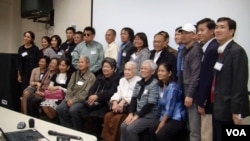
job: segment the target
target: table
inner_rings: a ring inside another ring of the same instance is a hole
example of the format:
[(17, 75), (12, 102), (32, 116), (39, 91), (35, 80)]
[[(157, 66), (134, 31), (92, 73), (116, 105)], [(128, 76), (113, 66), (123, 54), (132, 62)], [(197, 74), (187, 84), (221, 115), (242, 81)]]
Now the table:
[[(25, 115), (21, 113), (16, 112), (0, 106), (0, 126), (4, 132), (10, 132), (14, 131), (25, 130), (29, 129), (29, 127), (28, 122), (30, 118), (33, 118), (35, 121), (35, 127), (33, 127), (37, 130), (49, 140), (52, 141), (56, 141), (56, 136), (53, 136), (48, 134), (48, 130), (51, 130), (56, 131), (60, 133), (63, 133), (78, 136), (82, 137), (83, 141), (97, 141), (97, 139), (95, 136), (82, 132), (78, 131), (68, 128), (39, 119)], [(23, 129), (17, 129), (17, 125), (19, 121), (23, 121), (26, 123), (26, 127)], [(70, 140), (72, 141), (76, 141), (78, 140), (72, 139)]]

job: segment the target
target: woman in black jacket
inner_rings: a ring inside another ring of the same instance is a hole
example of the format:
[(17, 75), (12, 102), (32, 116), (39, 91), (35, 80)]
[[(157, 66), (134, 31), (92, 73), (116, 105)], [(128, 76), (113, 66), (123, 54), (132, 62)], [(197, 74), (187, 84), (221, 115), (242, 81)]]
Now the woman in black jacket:
[(108, 104), (111, 97), (117, 90), (117, 87), (119, 83), (120, 78), (118, 74), (115, 72), (116, 68), (116, 62), (113, 58), (105, 57), (102, 63), (102, 74), (99, 75), (96, 80), (94, 84), (89, 91), (89, 94), (86, 101), (84, 101), (84, 106), (82, 110), (81, 111), (81, 115), (83, 119), (86, 119), (88, 116), (93, 122), (90, 123), (95, 123), (97, 127), (97, 136), (100, 136), (101, 130), (101, 125), (103, 121), (104, 115), (108, 112), (109, 106)]
[(38, 63), (40, 56), (39, 48), (36, 46), (34, 42), (35, 38), (35, 34), (31, 31), (25, 31), (23, 35), (24, 44), (23, 45), (19, 47), (18, 52), (17, 72), (18, 79), (17, 77), (17, 79), (20, 84), (21, 82), (21, 91), (23, 92), (24, 89), (28, 86), (29, 86), (29, 82), (32, 70), (37, 67), (38, 67)]

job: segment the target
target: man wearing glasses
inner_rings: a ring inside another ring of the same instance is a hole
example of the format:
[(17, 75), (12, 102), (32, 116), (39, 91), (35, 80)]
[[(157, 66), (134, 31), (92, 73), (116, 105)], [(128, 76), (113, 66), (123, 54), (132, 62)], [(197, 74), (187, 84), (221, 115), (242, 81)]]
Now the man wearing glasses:
[(83, 34), (84, 42), (79, 43), (76, 47), (72, 53), (72, 63), (76, 70), (77, 69), (77, 63), (80, 56), (85, 56), (89, 58), (90, 60), (90, 71), (94, 73), (96, 76), (101, 73), (101, 64), (103, 60), (104, 56), (104, 52), (103, 47), (99, 42), (95, 41), (94, 42), (95, 33), (95, 29), (92, 27), (85, 27)]

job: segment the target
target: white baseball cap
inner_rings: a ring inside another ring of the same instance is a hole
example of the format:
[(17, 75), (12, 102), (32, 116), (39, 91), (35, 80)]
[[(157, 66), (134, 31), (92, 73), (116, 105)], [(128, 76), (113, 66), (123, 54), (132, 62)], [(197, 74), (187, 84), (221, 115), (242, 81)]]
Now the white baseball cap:
[(196, 34), (196, 27), (192, 24), (188, 23), (184, 25), (183, 25), (181, 29), (179, 30), (181, 31), (192, 32)]

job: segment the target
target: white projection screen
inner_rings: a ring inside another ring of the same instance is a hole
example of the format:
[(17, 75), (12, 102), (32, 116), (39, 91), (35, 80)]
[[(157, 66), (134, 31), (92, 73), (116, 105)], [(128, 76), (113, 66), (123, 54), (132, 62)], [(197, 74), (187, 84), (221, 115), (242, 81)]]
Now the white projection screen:
[[(120, 30), (124, 27), (130, 27), (136, 32), (145, 32), (148, 38), (149, 48), (152, 49), (153, 35), (162, 30), (167, 31), (170, 36), (170, 40), (169, 45), (175, 48), (178, 48), (174, 41), (174, 31), (176, 27), (183, 25), (186, 23), (190, 23), (194, 24), (201, 19), (207, 17), (212, 19), (216, 21), (220, 17), (229, 17), (233, 19), (237, 22), (237, 26), (236, 33), (234, 39), (237, 42), (245, 49), (250, 58), (250, 49), (249, 45), (250, 37), (250, 13), (249, 9), (250, 1), (248, 0), (178, 0), (93, 0), (92, 26), (96, 29), (96, 35), (95, 39), (103, 44), (104, 48), (107, 45), (105, 39), (105, 34), (106, 30), (110, 28), (115, 29), (117, 33), (116, 41), (120, 46)], [(248, 83), (248, 87), (250, 91), (250, 83)]]

